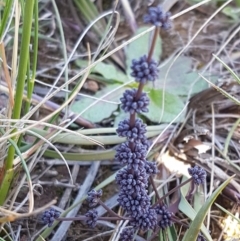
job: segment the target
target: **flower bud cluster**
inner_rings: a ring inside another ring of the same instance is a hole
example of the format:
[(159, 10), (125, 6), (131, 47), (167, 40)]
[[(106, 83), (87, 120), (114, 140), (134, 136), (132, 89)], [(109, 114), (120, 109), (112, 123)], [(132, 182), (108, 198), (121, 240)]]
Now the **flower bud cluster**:
[[(118, 202), (125, 212), (125, 218), (115, 213), (100, 200), (102, 194), (102, 190), (92, 190), (88, 192), (87, 200), (93, 209), (89, 210), (84, 216), (79, 216), (79, 220), (85, 221), (89, 228), (94, 228), (99, 220), (104, 220), (104, 217), (99, 217), (97, 211), (94, 207), (98, 204), (102, 205), (113, 217), (105, 217), (105, 220), (128, 220), (129, 227), (124, 228), (120, 235), (120, 241), (133, 241), (134, 237), (138, 230), (146, 231), (150, 230), (165, 229), (173, 224), (173, 220), (176, 218), (168, 209), (157, 195), (158, 201), (155, 205), (151, 205), (151, 200), (148, 194), (148, 181), (151, 176), (158, 173), (156, 163), (147, 160), (147, 152), (150, 144), (146, 137), (147, 127), (140, 118), (137, 118), (136, 115), (148, 112), (149, 98), (146, 93), (142, 91), (145, 84), (149, 81), (153, 82), (157, 79), (158, 73), (157, 62), (152, 59), (152, 54), (155, 41), (153, 40), (148, 56), (144, 55), (138, 59), (132, 60), (132, 71), (131, 75), (139, 85), (138, 89), (126, 90), (120, 100), (122, 109), (125, 113), (129, 113), (129, 118), (120, 122), (116, 131), (119, 137), (125, 137), (126, 141), (118, 146), (116, 150), (115, 160), (124, 166), (116, 175), (115, 180), (119, 187)], [(165, 13), (160, 6), (148, 8), (148, 14), (144, 16), (144, 22), (149, 23), (165, 30), (170, 28), (171, 24), (170, 19), (170, 13)], [(193, 185), (199, 185), (204, 183), (206, 178), (206, 172), (201, 168), (197, 166), (188, 169), (191, 179)], [(70, 220), (59, 217), (61, 213), (53, 209), (43, 212), (42, 221), (50, 227), (53, 223), (55, 219), (62, 220)], [(203, 236), (199, 233), (198, 240), (204, 240)], [(157, 192), (152, 179), (151, 183)], [(155, 35), (156, 38), (158, 32), (156, 30)]]
[(45, 211), (44, 212), (42, 215), (42, 221), (43, 223), (48, 225), (48, 227), (51, 227), (53, 224), (56, 218), (57, 219), (60, 215), (61, 213), (55, 209), (53, 208), (50, 209)]
[[(136, 113), (146, 112), (149, 101), (146, 93), (140, 93), (139, 98), (137, 94), (138, 90), (131, 91), (127, 90), (121, 99), (121, 108), (126, 112), (130, 112), (130, 119), (127, 119), (120, 122), (116, 131), (119, 137), (124, 137), (128, 140), (119, 146), (116, 151), (115, 159), (125, 166), (124, 169), (120, 170), (116, 176), (116, 181), (120, 188), (118, 202), (125, 210), (128, 216), (132, 218), (130, 225), (137, 229), (147, 230), (148, 229), (154, 229), (157, 222), (157, 216), (155, 210), (151, 208), (150, 198), (148, 196), (147, 188), (149, 175), (156, 173), (157, 171), (156, 165), (152, 164), (146, 160), (147, 150), (149, 145), (146, 136), (146, 126), (141, 119), (135, 117)], [(134, 76), (137, 82), (144, 84), (149, 80), (154, 81), (157, 76), (157, 64), (153, 61), (147, 61), (147, 57), (143, 56), (138, 60), (133, 60), (132, 71), (132, 76)]]
[[(115, 160), (126, 166), (116, 174), (116, 181), (120, 188), (118, 200), (119, 204), (126, 212), (127, 216), (131, 218), (129, 225), (134, 228), (132, 232), (129, 228), (124, 230), (120, 237), (120, 241), (126, 241), (131, 240), (134, 230), (143, 230), (145, 231), (150, 229), (154, 230), (159, 224), (159, 218), (161, 215), (157, 213), (157, 209), (153, 208), (147, 190), (149, 176), (157, 173), (157, 169), (156, 164), (147, 160), (147, 151), (150, 145), (146, 136), (146, 126), (141, 119), (136, 118), (136, 114), (140, 114), (148, 112), (149, 99), (146, 93), (142, 92), (143, 87), (148, 81), (152, 82), (156, 80), (158, 76), (157, 62), (153, 60), (150, 56), (143, 55), (141, 58), (132, 60), (132, 71), (131, 75), (139, 85), (139, 89), (126, 90), (121, 99), (120, 98), (122, 110), (129, 114), (131, 117), (120, 122), (116, 131), (118, 136), (126, 138), (126, 142), (119, 145), (116, 151)], [(149, 8), (149, 14), (144, 17), (144, 21), (152, 24), (158, 27), (162, 27), (166, 30), (169, 20), (169, 14), (166, 14), (161, 11), (161, 7)], [(167, 210), (162, 217), (163, 224), (160, 226), (167, 225), (167, 220), (165, 219), (169, 217)]]
[(194, 166), (194, 167), (188, 169), (189, 174), (192, 176), (193, 180), (196, 185), (204, 184), (204, 183), (206, 179), (206, 175), (207, 175), (205, 170), (202, 168), (198, 166)]

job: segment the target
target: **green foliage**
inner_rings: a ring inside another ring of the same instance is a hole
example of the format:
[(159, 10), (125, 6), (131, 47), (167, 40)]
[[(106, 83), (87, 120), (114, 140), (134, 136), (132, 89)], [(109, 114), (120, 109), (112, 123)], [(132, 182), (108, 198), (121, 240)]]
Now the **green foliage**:
[(216, 203), (215, 204), (216, 206), (228, 215), (232, 217), (232, 219), (236, 220), (240, 226), (240, 219), (235, 216), (230, 212), (224, 208), (220, 205)]
[[(23, 98), (25, 83), (27, 72), (28, 60), (29, 62), (30, 49), (29, 49), (33, 15), (34, 9), (34, 5), (35, 1), (26, 1), (24, 5), (23, 26), (23, 30), (22, 34), (20, 51), (18, 71), (16, 86), (15, 101), (13, 108), (13, 112), (12, 117), (14, 119), (20, 119), (21, 117), (22, 102)], [(6, 179), (7, 174), (4, 179), (0, 188), (0, 194), (1, 192), (0, 201), (0, 205), (3, 204), (7, 196), (10, 185), (12, 181), (13, 175), (11, 175), (11, 178)], [(5, 165), (6, 173), (12, 173), (13, 162), (15, 154), (15, 147), (12, 145), (10, 145), (7, 156)], [(19, 137), (15, 136), (12, 141), (17, 143)], [(13, 129), (13, 133), (17, 132), (17, 129)], [(9, 1), (5, 4), (11, 4), (11, 1)], [(7, 14), (10, 15), (10, 10)], [(10, 6), (6, 6), (7, 9)], [(11, 16), (7, 16), (8, 19)]]
[[(183, 97), (183, 101), (185, 98), (189, 93), (189, 91), (191, 95), (199, 92), (207, 88), (208, 88), (208, 84), (203, 82), (204, 81), (198, 80), (196, 83), (195, 81), (199, 76), (197, 72), (192, 70), (192, 61), (189, 57), (181, 56), (172, 64), (172, 59), (169, 59), (162, 64), (164, 66), (160, 68), (160, 73), (159, 78), (156, 82), (155, 87), (164, 89), (172, 94), (174, 94)], [(215, 80), (216, 78), (211, 77)], [(168, 70), (170, 68), (170, 72)], [(172, 65), (171, 67), (169, 66)]]
[[(194, 220), (198, 212), (199, 211), (194, 210), (193, 208), (186, 199), (185, 196), (187, 195), (189, 188), (189, 183), (180, 188), (181, 192), (181, 200), (179, 204), (179, 210), (187, 216), (190, 220)], [(201, 232), (202, 232), (207, 240), (208, 241), (212, 241), (212, 239), (207, 229), (203, 223), (202, 223), (200, 227)], [(182, 181), (183, 182), (188, 179), (185, 176)], [(196, 196), (193, 197), (196, 198)]]
[[(222, 10), (222, 14), (223, 13), (228, 17), (237, 22), (238, 21), (240, 20), (240, 0), (235, 0), (234, 2), (233, 0), (233, 5), (230, 5), (226, 7)], [(220, 6), (227, 1), (225, 0), (213, 0), (208, 3), (209, 4), (211, 4), (215, 6)], [(196, 4), (202, 2), (202, 0), (185, 0), (190, 4)], [(232, 6), (235, 4), (237, 6)]]
[(13, 2), (15, 1), (11, 0), (6, 0), (8, 1), (4, 1), (6, 2), (2, 4), (5, 4), (4, 10), (2, 16), (0, 20), (0, 37), (2, 41), (3, 34), (6, 28), (8, 19), (10, 16), (10, 12), (12, 8)]
[[(74, 0), (75, 3), (82, 15), (87, 23), (91, 23), (96, 17), (100, 15), (96, 6), (92, 1), (87, 0)], [(101, 37), (104, 35), (104, 31), (106, 27), (106, 26), (105, 22), (101, 20), (101, 21), (96, 23), (93, 27), (94, 31)]]
[(237, 8), (229, 6), (228, 6), (224, 8), (222, 12), (227, 16), (231, 18), (235, 21), (237, 21), (235, 22), (239, 21), (240, 17), (240, 9), (239, 7)]
[[(147, 113), (142, 114), (153, 122), (159, 122), (160, 117), (161, 121), (169, 123), (170, 122), (180, 113), (184, 106), (184, 105), (181, 99), (176, 95), (167, 92), (162, 89), (151, 89), (149, 93), (150, 101), (149, 108), (149, 112)], [(161, 119), (161, 110), (164, 107), (164, 113)], [(163, 106), (163, 101), (164, 100), (164, 104)], [(163, 95), (164, 95), (164, 99), (163, 99)]]
[(115, 66), (111, 64), (107, 64), (103, 62), (99, 62), (93, 69), (93, 72), (95, 72), (102, 75), (106, 80), (111, 80), (119, 82), (124, 83), (128, 81), (129, 81), (128, 77), (121, 71), (115, 67)]
[[(208, 87), (207, 83), (200, 80), (196, 82), (193, 81), (199, 77), (198, 73), (192, 70), (192, 62), (190, 58), (181, 56), (173, 63), (167, 77), (166, 74), (172, 62), (171, 58), (167, 60), (160, 69), (159, 79), (154, 84), (154, 86), (145, 87), (145, 91), (149, 92), (150, 101), (149, 112), (143, 115), (152, 122), (159, 122), (160, 118), (162, 122), (170, 123), (184, 107), (184, 103), (190, 92), (192, 94), (197, 93)], [(132, 79), (130, 75), (131, 69), (130, 69), (132, 58), (138, 58), (148, 51), (148, 44), (151, 34), (148, 34), (129, 44), (125, 51), (126, 55), (127, 75), (122, 72), (113, 65), (104, 63), (103, 62), (99, 63), (92, 69), (92, 73), (102, 76), (101, 80), (105, 82), (108, 86), (106, 90), (102, 90), (94, 97), (99, 97), (108, 92), (107, 91), (117, 87), (117, 82), (119, 85), (125, 83)], [(83, 117), (92, 119), (89, 120), (99, 122), (110, 116), (112, 112), (116, 110), (116, 105), (105, 102), (103, 105), (105, 109), (96, 118), (95, 113), (99, 112), (97, 109), (103, 104), (99, 103), (96, 108), (92, 107), (83, 114)], [(93, 100), (86, 98), (82, 98), (81, 100), (76, 102), (71, 109), (76, 113), (80, 113), (88, 106), (94, 102)], [(125, 89), (130, 87), (121, 87), (121, 91), (107, 97), (107, 100), (112, 101), (119, 102), (118, 98)], [(154, 54), (154, 59), (159, 59), (161, 55), (161, 39), (158, 37), (156, 51)], [(88, 62), (77, 59), (76, 64), (81, 67), (86, 67)], [(120, 116), (116, 117), (115, 123), (121, 119), (125, 114), (120, 112)], [(139, 29), (138, 34), (147, 29), (145, 27)], [(161, 119), (162, 112), (162, 108), (164, 108), (163, 115)], [(108, 83), (115, 83), (112, 86)], [(134, 83), (129, 86), (134, 87)]]
[[(76, 113), (82, 113), (81, 116), (93, 122), (99, 122), (106, 118), (110, 117), (113, 112), (113, 111), (117, 110), (118, 106), (117, 104), (124, 91), (124, 89), (122, 88), (118, 89), (119, 85), (109, 85), (100, 91), (93, 97), (97, 98), (101, 98), (106, 95), (102, 100), (98, 100), (87, 97), (83, 97), (78, 101), (77, 101), (72, 105), (71, 110), (75, 112)], [(118, 88), (117, 90), (110, 94), (107, 94), (117, 88)], [(115, 103), (111, 103), (106, 101), (117, 102)], [(89, 107), (91, 107), (85, 111), (84, 110)]]
[[(112, 64), (108, 64), (103, 62), (99, 62), (94, 68), (93, 66), (91, 73), (99, 75), (95, 77), (98, 77), (100, 74), (103, 78), (103, 81), (105, 83), (112, 83), (110, 84), (118, 83), (120, 84), (129, 81), (129, 79), (122, 71), (118, 69)], [(75, 63), (78, 66), (82, 68), (84, 68), (88, 66), (88, 65), (87, 61), (81, 60), (76, 60)], [(102, 79), (102, 78), (98, 78), (101, 79)]]
[(200, 210), (199, 210), (189, 228), (186, 232), (183, 238), (183, 241), (196, 241), (201, 228), (203, 224), (205, 218), (211, 206), (215, 200), (222, 191), (230, 182), (233, 178), (233, 176), (220, 185), (214, 192), (206, 201), (205, 203)]

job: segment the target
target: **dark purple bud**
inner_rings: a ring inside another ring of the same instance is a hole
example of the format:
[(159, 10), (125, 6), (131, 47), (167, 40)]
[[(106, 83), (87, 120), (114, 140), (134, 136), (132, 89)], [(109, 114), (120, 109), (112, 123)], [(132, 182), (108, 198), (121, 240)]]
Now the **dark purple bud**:
[(89, 191), (88, 194), (87, 201), (89, 202), (89, 206), (92, 207), (96, 206), (98, 204), (99, 200), (100, 199), (102, 195), (102, 191), (101, 189), (97, 191), (93, 189), (94, 190)]
[(146, 137), (140, 140), (140, 141), (142, 145), (143, 145), (146, 150), (148, 150), (151, 145), (151, 143)]
[(96, 209), (91, 209), (93, 210), (89, 210), (85, 215), (85, 217), (89, 218), (85, 221), (87, 226), (91, 228), (94, 228), (96, 225), (98, 218), (98, 211), (97, 213)]
[(146, 55), (143, 56), (139, 58), (141, 59), (137, 60), (135, 58), (132, 62), (131, 70), (132, 68), (131, 76), (133, 76), (134, 77), (136, 82), (142, 83), (144, 84), (148, 81), (155, 81), (158, 76), (158, 71), (157, 64), (158, 63), (153, 60), (148, 61)]
[(141, 215), (142, 216), (137, 217), (130, 221), (130, 225), (134, 227), (135, 228), (140, 229), (145, 231), (150, 229), (153, 230), (156, 228), (157, 224), (157, 214), (155, 209), (151, 208), (149, 208), (149, 210)]
[(133, 241), (134, 235), (134, 229), (130, 228), (126, 228), (121, 232), (119, 241)]
[(135, 122), (134, 124), (135, 125), (131, 127), (130, 124), (130, 120), (124, 120), (120, 122), (116, 131), (119, 137), (125, 137), (130, 141), (132, 142), (141, 141), (141, 139), (145, 139), (146, 127), (146, 126), (142, 121), (142, 120), (138, 118)]
[(148, 161), (146, 161), (145, 164), (145, 168), (146, 172), (148, 175), (157, 174), (159, 172), (157, 166), (156, 162)]
[(167, 227), (172, 226), (173, 223), (171, 219), (172, 215), (172, 213), (168, 211), (168, 210), (166, 205), (158, 205), (155, 209), (157, 214), (160, 215), (160, 220), (158, 222), (158, 227), (159, 225), (162, 229), (166, 229)]
[(149, 210), (150, 206), (150, 200), (145, 190), (142, 190), (141, 194), (131, 195), (122, 191), (119, 194), (118, 201), (120, 206), (121, 206), (126, 210), (128, 215), (132, 217), (138, 217)]
[(206, 175), (207, 175), (205, 170), (202, 168), (198, 166), (195, 166), (191, 168), (188, 168), (188, 171), (191, 176), (192, 176), (193, 180), (196, 185), (204, 184), (204, 183), (206, 180)]
[(130, 147), (130, 142), (125, 142), (127, 143), (123, 143), (118, 146), (116, 151), (115, 160), (119, 162), (123, 165), (128, 165), (130, 169), (131, 168), (135, 169), (144, 168), (145, 164), (145, 160), (147, 151), (142, 144), (136, 142), (132, 150)]
[(148, 15), (147, 13), (144, 17), (144, 22), (146, 23), (150, 23), (155, 26), (160, 27), (165, 30), (167, 30), (171, 28), (172, 24), (170, 19), (171, 15), (171, 13), (169, 12), (164, 12), (161, 6), (160, 5), (156, 7), (150, 7), (148, 10)]
[(135, 98), (137, 91), (136, 89), (132, 89), (130, 90), (126, 90), (124, 93), (122, 98), (120, 98), (121, 104), (122, 102), (121, 107), (125, 112), (129, 112), (130, 114), (139, 113), (148, 112), (148, 108), (147, 107), (149, 104), (149, 99), (146, 93), (144, 92), (143, 92), (138, 100), (135, 99)]
[(60, 216), (61, 213), (53, 208), (49, 209), (51, 210), (46, 210), (42, 215), (42, 219), (43, 223), (48, 225), (48, 227), (51, 227), (53, 223), (55, 220), (56, 219)]
[(116, 177), (116, 181), (117, 183), (120, 187), (122, 191), (131, 195), (134, 194), (139, 194), (143, 191), (142, 190), (146, 189), (147, 185), (148, 181), (147, 183), (148, 176), (147, 176), (144, 168), (135, 170), (134, 169), (124, 168), (117, 173)]

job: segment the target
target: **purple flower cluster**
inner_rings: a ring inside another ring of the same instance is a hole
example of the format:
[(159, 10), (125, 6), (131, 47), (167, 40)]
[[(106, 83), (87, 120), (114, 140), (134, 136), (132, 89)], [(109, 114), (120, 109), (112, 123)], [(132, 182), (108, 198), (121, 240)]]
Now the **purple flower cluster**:
[(158, 220), (158, 225), (163, 229), (165, 229), (170, 226), (172, 225), (172, 219), (171, 221), (172, 214), (173, 213), (169, 212), (166, 205), (158, 205), (155, 210), (156, 210), (156, 212), (160, 217), (159, 222)]
[[(119, 146), (116, 151), (115, 159), (124, 165), (126, 165), (124, 169), (119, 171), (116, 177), (116, 181), (120, 188), (118, 200), (119, 204), (126, 210), (128, 216), (133, 218), (130, 225), (137, 229), (141, 229), (145, 230), (150, 228), (154, 229), (157, 218), (155, 211), (151, 209), (150, 200), (148, 196), (147, 190), (149, 174), (153, 174), (156, 173), (156, 166), (150, 164), (146, 159), (148, 143), (145, 135), (146, 133), (146, 126), (141, 119), (135, 119), (135, 114), (144, 111), (139, 108), (137, 111), (135, 106), (140, 106), (140, 104), (136, 104), (133, 108), (129, 103), (128, 108), (126, 108), (126, 100), (130, 99), (132, 103), (139, 103), (139, 99), (141, 101), (141, 105), (147, 110), (147, 106), (149, 102), (146, 93), (142, 94), (137, 99), (137, 91), (131, 91), (133, 92), (126, 91), (123, 98), (121, 98), (123, 108), (130, 111), (130, 119), (127, 119), (120, 122), (116, 132), (120, 137), (124, 137), (128, 140)], [(135, 96), (132, 94), (135, 93)]]
[(136, 119), (136, 120), (133, 125), (130, 124), (130, 120), (128, 119), (126, 119), (120, 122), (116, 131), (119, 137), (126, 137), (129, 141), (134, 142), (141, 142), (141, 140), (145, 140), (146, 139), (145, 135), (146, 131), (146, 126), (142, 121), (141, 119)]
[(55, 220), (56, 219), (60, 216), (61, 213), (55, 209), (53, 208), (49, 209), (51, 210), (46, 210), (42, 215), (42, 221), (43, 223), (48, 225), (48, 227), (51, 227), (53, 223)]
[(147, 13), (144, 17), (144, 22), (146, 23), (150, 23), (158, 27), (160, 27), (165, 30), (167, 30), (171, 28), (171, 24), (172, 25), (170, 20), (171, 14), (170, 12), (164, 12), (161, 6), (156, 6), (158, 7), (150, 7), (148, 10), (148, 15)]
[(93, 189), (94, 190), (89, 191), (88, 194), (87, 201), (89, 202), (89, 206), (92, 207), (96, 206), (98, 204), (99, 200), (100, 199), (102, 195), (102, 191), (101, 189), (97, 191)]
[(157, 225), (157, 221), (158, 217), (155, 209), (149, 207), (148, 212), (144, 213), (141, 215), (137, 217), (134, 217), (132, 221), (131, 219), (130, 225), (137, 229), (140, 229), (146, 231), (150, 229), (153, 230), (155, 229)]
[(88, 211), (85, 215), (85, 217), (89, 218), (85, 221), (87, 226), (91, 228), (94, 228), (96, 225), (98, 218), (98, 213), (96, 209), (92, 209)]
[(132, 89), (130, 90), (126, 90), (124, 93), (122, 98), (120, 98), (122, 111), (123, 110), (131, 114), (137, 113), (141, 113), (148, 112), (148, 108), (147, 107), (149, 104), (149, 99), (146, 93), (141, 93), (141, 95), (137, 101), (135, 97), (137, 93), (137, 89)]
[[(150, 57), (145, 55), (137, 59), (132, 60), (132, 72), (131, 74), (139, 85), (139, 89), (126, 90), (121, 99), (121, 108), (130, 114), (130, 118), (120, 122), (116, 131), (118, 136), (126, 138), (126, 142), (118, 146), (116, 152), (115, 159), (123, 165), (125, 165), (124, 169), (120, 170), (116, 176), (116, 181), (120, 188), (118, 200), (119, 204), (126, 212), (127, 216), (131, 218), (130, 223), (134, 231), (139, 229), (145, 231), (150, 229), (154, 230), (158, 227), (166, 227), (171, 224), (170, 222), (171, 215), (164, 209), (166, 213), (159, 213), (160, 211), (152, 207), (150, 198), (149, 198), (147, 189), (149, 176), (158, 173), (156, 164), (147, 160), (146, 158), (148, 149), (150, 145), (146, 137), (146, 126), (141, 119), (136, 118), (136, 114), (141, 114), (148, 111), (149, 99), (146, 93), (142, 92), (143, 85), (149, 81), (154, 82), (158, 76), (157, 62)], [(166, 14), (161, 11), (159, 6), (155, 8), (150, 8), (148, 15), (144, 17), (144, 21), (166, 29), (169, 21), (169, 13)], [(127, 228), (121, 235), (120, 240), (125, 241), (132, 240), (132, 235), (134, 232)]]
[[(148, 180), (152, 184), (154, 192), (157, 192), (152, 176), (158, 173), (158, 169), (156, 163), (147, 160), (147, 154), (150, 144), (146, 136), (147, 130), (147, 126), (141, 119), (136, 117), (137, 114), (148, 112), (149, 98), (143, 90), (144, 85), (149, 81), (153, 82), (157, 79), (158, 73), (157, 62), (152, 59), (153, 52), (158, 28), (166, 30), (171, 27), (170, 17), (170, 13), (165, 13), (160, 6), (149, 8), (148, 14), (144, 16), (144, 23), (150, 23), (156, 26), (154, 36), (148, 56), (144, 55), (138, 59), (132, 60), (132, 71), (131, 76), (133, 76), (138, 84), (138, 89), (126, 90), (120, 100), (122, 109), (125, 113), (129, 113), (129, 118), (120, 122), (116, 131), (119, 137), (123, 137), (127, 140), (116, 148), (115, 160), (124, 166), (116, 175), (115, 180), (119, 187), (119, 192), (117, 201), (124, 211), (124, 218), (116, 213), (100, 200), (102, 196), (102, 190), (92, 190), (88, 192), (87, 200), (90, 207), (94, 207), (98, 204), (102, 205), (111, 215), (107, 217), (99, 217), (96, 208), (89, 210), (86, 214), (73, 219), (84, 221), (88, 227), (93, 228), (96, 226), (98, 220), (129, 220), (129, 227), (124, 228), (120, 235), (120, 241), (133, 241), (135, 235), (139, 230), (145, 232), (153, 229), (153, 236), (160, 229), (164, 230), (172, 225), (174, 220), (176, 221), (176, 216), (164, 204), (158, 193), (156, 193), (157, 202), (153, 205), (148, 194)], [(191, 178), (192, 186), (203, 184), (206, 178), (206, 172), (201, 167), (196, 166), (188, 169)], [(61, 213), (52, 208), (42, 214), (42, 221), (50, 227), (57, 218), (61, 221), (69, 221), (69, 218), (59, 217)], [(206, 240), (200, 233), (197, 241)], [(148, 240), (152, 240), (151, 236)]]
[(204, 183), (206, 179), (206, 171), (202, 168), (198, 166), (194, 166), (194, 167), (188, 169), (189, 174), (192, 176), (193, 180), (196, 185), (199, 185)]
[(158, 73), (157, 62), (153, 60), (148, 61), (146, 55), (145, 55), (136, 60), (137, 59), (132, 60), (132, 64), (131, 68), (132, 70), (131, 77), (132, 75), (135, 79), (135, 81), (140, 83), (145, 84), (149, 81), (154, 82), (158, 76)]
[(126, 228), (121, 232), (120, 237), (120, 241), (122, 240), (123, 241), (133, 241), (134, 235), (134, 230), (131, 228)]

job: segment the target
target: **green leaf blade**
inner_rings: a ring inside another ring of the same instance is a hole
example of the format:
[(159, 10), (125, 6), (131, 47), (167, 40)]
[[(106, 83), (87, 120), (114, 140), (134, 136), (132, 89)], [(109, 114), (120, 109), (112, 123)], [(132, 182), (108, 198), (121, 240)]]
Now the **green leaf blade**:
[(217, 197), (222, 191), (230, 182), (233, 178), (234, 177), (231, 177), (223, 183), (222, 184), (221, 186), (216, 189), (209, 199), (206, 200), (206, 202), (199, 211), (191, 224), (189, 228), (186, 232), (183, 238), (183, 241), (196, 241), (200, 230), (208, 211), (211, 206)]

